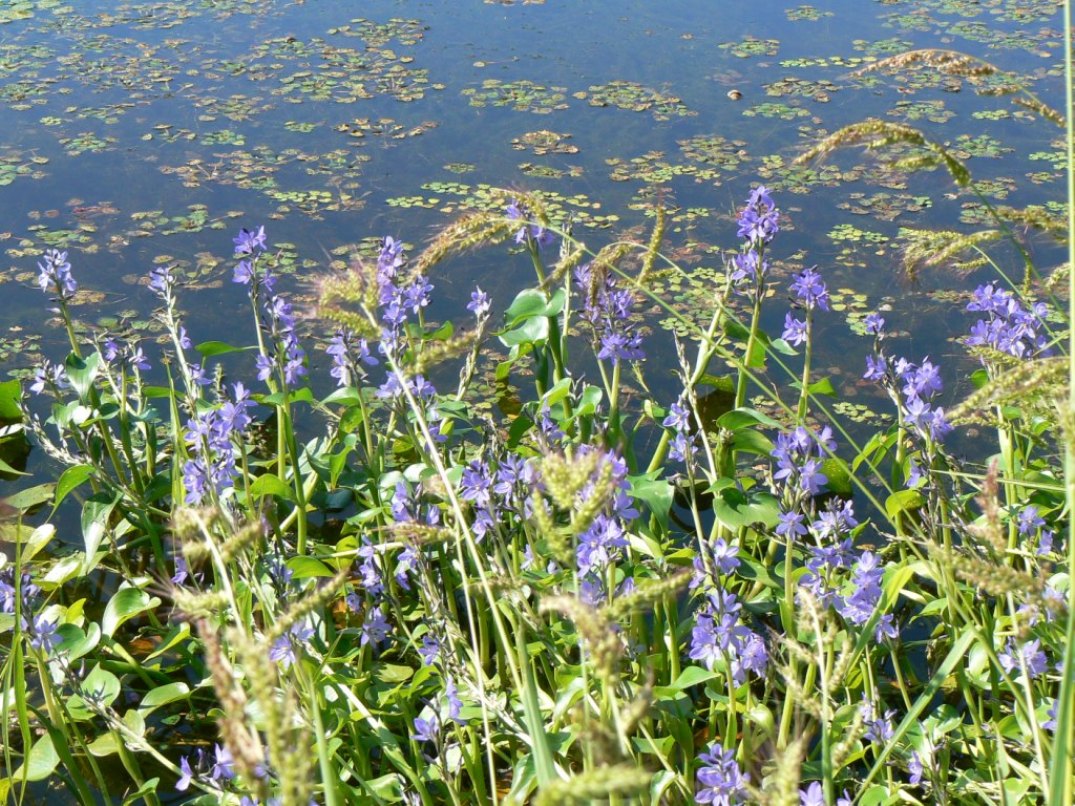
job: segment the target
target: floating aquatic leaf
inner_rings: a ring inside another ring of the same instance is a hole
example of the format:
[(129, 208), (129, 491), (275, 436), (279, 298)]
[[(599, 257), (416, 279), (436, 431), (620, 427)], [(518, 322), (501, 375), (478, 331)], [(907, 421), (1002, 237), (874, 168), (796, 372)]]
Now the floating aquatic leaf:
[(785, 15), (789, 21), (817, 21), (825, 17), (829, 17), (833, 16), (833, 12), (829, 11), (822, 11), (811, 5), (804, 4), (794, 8), (785, 9)]
[(787, 77), (764, 85), (767, 94), (774, 97), (797, 96), (805, 97), (820, 102), (828, 102), (832, 93), (837, 92), (840, 88), (834, 83), (826, 79), (811, 80), (795, 77)]
[(906, 121), (913, 121), (926, 120), (936, 123), (945, 123), (956, 115), (955, 113), (947, 109), (943, 100), (939, 99), (916, 101), (904, 100), (897, 102), (896, 106), (888, 111), (887, 115)]
[(417, 19), (393, 18), (384, 23), (377, 23), (367, 19), (361, 18), (352, 20), (347, 24), (329, 29), (328, 34), (356, 37), (362, 38), (369, 47), (381, 47), (394, 39), (401, 44), (409, 46), (414, 45), (421, 41), (428, 26)]
[(416, 125), (411, 125), (400, 123), (393, 119), (386, 117), (375, 119), (366, 117), (355, 119), (348, 123), (343, 123), (336, 126), (336, 131), (346, 133), (355, 138), (360, 139), (370, 136), (386, 139), (398, 140), (415, 137), (436, 128), (438, 124), (434, 121), (426, 121)]
[(642, 85), (635, 82), (617, 80), (604, 84), (589, 87), (587, 98), (590, 105), (600, 107), (613, 106), (630, 111), (650, 111), (656, 120), (667, 120), (673, 117), (692, 116), (698, 114), (689, 109), (679, 98)]
[(729, 140), (719, 135), (697, 135), (677, 142), (684, 156), (691, 160), (707, 165), (715, 166), (726, 171), (737, 170), (742, 164), (750, 159), (746, 149), (746, 142), (742, 140)]
[(512, 148), (518, 150), (529, 150), (537, 156), (543, 156), (549, 154), (574, 154), (579, 152), (579, 147), (567, 141), (571, 138), (571, 134), (563, 134), (547, 130), (540, 130), (526, 133), (516, 138), (511, 141)]
[(742, 116), (751, 117), (756, 116), (786, 120), (810, 116), (810, 111), (801, 107), (774, 102), (763, 102), (743, 109)]
[(760, 39), (752, 36), (748, 36), (737, 42), (725, 42), (720, 45), (720, 49), (729, 50), (735, 57), (746, 58), (757, 56), (775, 56), (779, 50), (779, 41), (774, 39)]
[(462, 92), (472, 106), (481, 107), (488, 105), (499, 106), (509, 106), (518, 111), (527, 111), (539, 114), (547, 114), (559, 109), (567, 109), (566, 96), (566, 88), (554, 86), (549, 87), (524, 79), (511, 82), (503, 82), (497, 79), (485, 79), (480, 88), (465, 88)]

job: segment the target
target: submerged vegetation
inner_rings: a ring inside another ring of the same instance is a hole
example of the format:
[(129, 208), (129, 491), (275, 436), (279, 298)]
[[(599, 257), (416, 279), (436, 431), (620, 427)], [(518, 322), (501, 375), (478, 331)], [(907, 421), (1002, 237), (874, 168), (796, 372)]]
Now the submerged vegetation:
[[(0, 794), (6, 803), (61, 796), (72, 802), (246, 804), (455, 803), (1070, 804), (1075, 796), (1075, 610), (1070, 606), (1075, 492), (1071, 265), (1039, 265), (1028, 230), (1075, 245), (1070, 62), (1064, 116), (994, 65), (951, 50), (906, 50), (898, 38), (839, 64), (867, 86), (883, 77), (1011, 99), (1011, 109), (989, 110), (1064, 129), (1063, 154), (1044, 154), (1043, 186), (1067, 172), (1067, 204), (1023, 204), (1015, 180), (974, 177), (967, 160), (1005, 155), (1007, 147), (985, 133), (942, 141), (918, 126), (949, 119), (944, 103), (915, 102), (830, 132), (810, 125), (796, 159), (750, 156), (750, 142), (694, 133), (677, 141), (686, 163), (660, 151), (606, 160), (612, 181), (642, 183), (631, 204), (649, 223), (612, 237), (621, 216), (590, 197), (435, 180), (385, 206), (439, 210), (453, 217), (420, 249), (389, 234), (328, 252), (329, 269), (295, 245), (293, 210), (315, 217), (364, 207), (355, 176), (366, 159), (342, 149), (321, 154), (248, 145), (241, 130), (158, 127), (147, 139), (234, 147), (225, 159), (159, 166), (192, 190), (208, 182), (257, 192), (278, 203), (269, 226), (193, 203), (180, 217), (150, 210), (131, 219), (148, 233), (238, 227), (230, 257), (158, 258), (129, 282), (142, 315), (87, 322), (77, 309), (98, 298), (74, 248), (93, 225), (59, 235), (43, 227), (8, 254), (34, 263), (41, 309), (64, 341), (63, 355), (40, 359), (24, 379), (0, 383), (0, 473), (19, 488), (4, 499), (0, 569)], [(897, 309), (834, 282), (842, 276), (785, 245), (796, 218), (782, 209), (812, 182), (872, 180), (885, 189), (849, 193), (839, 209), (887, 222), (932, 208), (932, 196), (908, 193), (901, 178), (921, 170), (948, 177), (964, 203), (962, 228), (901, 227), (893, 236), (841, 220), (830, 233), (837, 265), (854, 266), (857, 247), (911, 274), (936, 265), (974, 275), (973, 290), (958, 297), (956, 349), (922, 351)], [(336, 72), (281, 72), (289, 57), (315, 58), (300, 37), (274, 39), (230, 68), (272, 79), (275, 95), (344, 102), (378, 92), (404, 103), (444, 89), (386, 45), (415, 46), (425, 34), (420, 20), (395, 19), (383, 26), (356, 19), (329, 34), (367, 42), (361, 81), (349, 47), (314, 49)], [(655, 122), (697, 114), (680, 96), (632, 81), (608, 81), (573, 94), (557, 84), (490, 78), (461, 92), (471, 105), (547, 115), (572, 102), (642, 113)], [(753, 165), (758, 173), (717, 249), (693, 241), (692, 222), (710, 213), (669, 203), (660, 187), (676, 178), (714, 184)], [(834, 83), (785, 76), (747, 114), (794, 120), (841, 89)], [(479, 285), (450, 311), (457, 269), (486, 255), (530, 280), (503, 305)], [(437, 123), (355, 115), (335, 132), (384, 145), (432, 133)], [(197, 312), (222, 274), (243, 296), (224, 339), (199, 340)], [(509, 147), (537, 158), (576, 156), (577, 138), (557, 127), (517, 135)], [(778, 57), (779, 41), (749, 37), (720, 46), (738, 60)], [(0, 183), (23, 181), (43, 164), (28, 153), (0, 157)], [(276, 179), (292, 165), (337, 181), (330, 189), (288, 189)], [(258, 98), (214, 99), (208, 121), (257, 114)], [(116, 141), (90, 133), (59, 140), (70, 154), (109, 148)], [(53, 478), (20, 482), (30, 447), (48, 457)], [(1044, 3), (995, 4), (994, 11), (1034, 22)], [(802, 4), (785, 15), (801, 24), (824, 24), (830, 13)], [(861, 146), (881, 157), (867, 166), (839, 167), (842, 153)], [(545, 179), (583, 170), (525, 162), (524, 175)], [(13, 3), (0, 23), (55, 8), (46, 3)], [(117, 211), (106, 203), (79, 207), (80, 222)], [(855, 346), (835, 367), (823, 341)], [(893, 16), (903, 30), (925, 22), (920, 15)], [(292, 120), (293, 135), (324, 124)]]

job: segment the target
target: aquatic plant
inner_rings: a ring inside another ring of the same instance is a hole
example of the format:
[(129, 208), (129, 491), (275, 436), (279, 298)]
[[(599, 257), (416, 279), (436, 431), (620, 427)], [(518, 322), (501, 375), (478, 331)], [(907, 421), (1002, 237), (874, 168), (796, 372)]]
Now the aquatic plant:
[[(42, 257), (39, 283), (68, 329), (71, 354), (39, 367), (27, 401), (5, 386), (38, 444), (65, 467), (54, 485), (13, 496), (16, 556), (0, 573), (0, 601), (12, 641), (4, 656), (6, 792), (55, 775), (80, 802), (132, 792), (152, 804), (170, 790), (204, 799), (250, 802), (645, 802), (884, 802), (898, 794), (941, 803), (1003, 790), (1030, 799), (1055, 797), (1066, 785), (1059, 731), (1070, 722), (1059, 672), (1070, 611), (1065, 573), (1065, 490), (1052, 448), (1066, 426), (1041, 380), (1057, 370), (1056, 310), (1020, 291), (983, 283), (970, 302), (965, 343), (982, 365), (981, 387), (962, 406), (941, 407), (948, 369), (927, 356), (908, 361), (879, 313), (865, 315), (866, 373), (891, 399), (891, 423), (861, 443), (824, 402), (837, 390), (810, 367), (815, 317), (829, 314), (833, 299), (817, 267), (794, 275), (781, 338), (766, 334), (763, 320), (783, 216), (771, 191), (756, 186), (737, 217), (741, 247), (729, 256), (705, 326), (680, 318), (678, 385), (665, 400), (625, 392), (627, 373), (642, 380), (649, 357), (667, 348), (644, 334), (638, 306), (644, 299), (678, 316), (650, 287), (655, 273), (683, 271), (662, 256), (663, 213), (647, 243), (619, 242), (592, 253), (547, 215), (539, 198), (505, 194), (500, 214), (478, 213), (454, 223), (417, 256), (388, 236), (377, 254), (317, 283), (330, 391), (318, 400), (306, 329), (271, 267), (269, 234), (258, 226), (235, 237), (233, 279), (249, 293), (248, 345), (191, 341), (181, 308), (182, 284), (167, 267), (154, 268), (148, 284), (169, 342), (164, 352), (75, 327), (68, 307), (78, 270), (58, 251)], [(534, 267), (535, 283), (506, 304), (475, 288), (461, 330), (429, 318), (439, 266), (467, 249), (498, 247)], [(52, 554), (53, 527), (30, 528), (37, 505), (81, 499), (82, 550)], [(999, 463), (976, 468), (950, 450), (953, 429), (978, 418), (996, 429)], [(121, 578), (101, 616), (87, 616), (73, 586), (92, 573)], [(519, 403), (494, 415), (478, 405), (485, 377), (512, 391)], [(300, 442), (296, 418), (324, 417), (323, 434)], [(727, 403), (716, 412), (702, 404), (707, 388), (727, 388)], [(128, 778), (121, 784), (98, 761), (116, 755)]]

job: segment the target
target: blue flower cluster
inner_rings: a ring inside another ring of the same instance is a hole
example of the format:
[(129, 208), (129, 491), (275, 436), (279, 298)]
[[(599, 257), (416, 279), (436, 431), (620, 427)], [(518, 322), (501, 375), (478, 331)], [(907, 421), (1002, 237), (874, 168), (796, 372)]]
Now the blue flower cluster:
[(599, 345), (598, 358), (604, 360), (640, 361), (646, 357), (642, 346), (642, 337), (631, 318), (635, 303), (634, 295), (628, 290), (619, 288), (615, 277), (608, 271), (596, 274), (592, 262), (578, 266), (574, 273), (574, 279), (583, 299), (582, 317), (592, 328)]
[(242, 383), (238, 382), (233, 385), (234, 399), (226, 399), (217, 407), (199, 409), (187, 422), (185, 436), (190, 457), (183, 465), (183, 479), (187, 504), (200, 504), (212, 495), (219, 497), (227, 490), (232, 488), (237, 475), (235, 444), (241, 442), (244, 434), (253, 419), (247, 411), (255, 405)]
[(1048, 353), (1049, 338), (1044, 329), (1044, 322), (1049, 310), (1044, 302), (1032, 303), (1028, 309), (1011, 291), (998, 288), (992, 282), (978, 287), (974, 292), (972, 300), (967, 306), (968, 311), (984, 313), (987, 318), (977, 320), (965, 341), (967, 345), (988, 347), (1020, 359)]
[(268, 269), (259, 266), (266, 249), (266, 235), (264, 227), (259, 227), (255, 232), (243, 228), (234, 240), (236, 257), (242, 258), (234, 269), (233, 281), (248, 286), (251, 299), (256, 303), (261, 303), (266, 320), (266, 325), (272, 344), (272, 355), (267, 346), (260, 351), (257, 360), (258, 379), (269, 383), (278, 364), (281, 368), (285, 382), (291, 386), (308, 373), (305, 364), (306, 355), (298, 340), (295, 315), (291, 303), (283, 296), (275, 292), (276, 279)]
[(718, 806), (735, 806), (746, 802), (748, 792), (749, 774), (743, 773), (735, 758), (735, 751), (715, 742), (707, 750), (698, 756), (702, 766), (697, 770), (697, 788), (695, 796), (696, 803)]

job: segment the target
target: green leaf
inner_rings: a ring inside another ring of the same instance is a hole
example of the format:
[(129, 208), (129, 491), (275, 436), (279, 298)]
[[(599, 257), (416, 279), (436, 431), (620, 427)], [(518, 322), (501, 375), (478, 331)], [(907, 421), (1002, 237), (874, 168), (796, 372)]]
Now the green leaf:
[(67, 377), (78, 396), (80, 400), (86, 400), (90, 389), (97, 375), (100, 362), (100, 354), (95, 352), (83, 358), (71, 353), (65, 363)]
[(828, 480), (826, 486), (828, 490), (842, 496), (850, 496), (852, 492), (851, 476), (844, 461), (834, 457), (830, 457), (822, 460), (821, 469)]
[(13, 509), (24, 512), (39, 506), (52, 499), (56, 488), (54, 483), (44, 483), (22, 490), (4, 499), (4, 503)]
[(286, 398), (283, 391), (264, 396), (254, 396), (258, 401), (266, 405), (284, 405), (285, 399), (290, 403), (313, 403), (315, 399), (312, 390), (308, 387), (303, 387), (296, 390), (288, 390)]
[(754, 409), (743, 407), (726, 412), (716, 419), (716, 425), (722, 428), (734, 431), (738, 429), (755, 425), (762, 425), (779, 429), (780, 424), (770, 417)]
[(190, 637), (190, 625), (186, 622), (182, 622), (178, 625), (173, 627), (161, 641), (158, 647), (149, 655), (145, 659), (145, 664), (149, 662), (171, 650)]
[(774, 528), (779, 521), (779, 500), (771, 494), (763, 491), (753, 491), (745, 493), (734, 487), (725, 487), (724, 489), (714, 490), (713, 509), (714, 514), (721, 523), (730, 528), (737, 529), (760, 523), (769, 528)]
[(336, 573), (323, 562), (313, 557), (301, 555), (290, 558), (286, 563), (287, 567), (293, 572), (292, 577), (297, 580), (311, 578), (332, 577)]
[(549, 319), (542, 317), (535, 317), (524, 321), (521, 325), (503, 333), (498, 337), (505, 346), (512, 346), (526, 344), (541, 343), (547, 339), (549, 331)]
[(566, 298), (563, 290), (559, 290), (550, 298), (546, 300), (544, 293), (536, 289), (525, 289), (518, 294), (504, 314), (507, 328), (514, 327), (524, 320), (536, 317), (543, 317), (555, 316), (562, 311)]
[(902, 513), (918, 509), (926, 502), (921, 493), (916, 490), (900, 490), (888, 496), (885, 502), (885, 510), (891, 520), (895, 521)]
[(0, 422), (7, 423), (21, 422), (23, 418), (23, 413), (21, 405), (21, 386), (19, 380), (11, 380), (0, 383)]
[(811, 383), (807, 388), (808, 392), (813, 395), (824, 395), (832, 397), (836, 397), (836, 391), (831, 381), (827, 376)]
[(769, 456), (775, 447), (772, 442), (765, 434), (753, 429), (741, 429), (734, 433), (731, 443), (732, 448), (737, 451), (752, 453), (763, 456)]
[(74, 465), (64, 470), (57, 481), (52, 512), (56, 510), (69, 493), (87, 481), (93, 474), (94, 468), (90, 465)]
[(388, 684), (399, 684), (407, 681), (413, 676), (414, 671), (411, 667), (402, 665), (385, 663), (380, 663), (375, 666), (373, 674), (376, 679), (380, 682)]
[(294, 492), (289, 485), (274, 474), (263, 474), (255, 479), (250, 488), (250, 494), (253, 498), (258, 499), (268, 496), (279, 497), (288, 501), (294, 501)]
[(97, 493), (85, 502), (81, 516), (81, 524), (85, 549), (85, 564), (82, 573), (87, 573), (95, 566), (97, 551), (106, 534), (108, 522), (112, 512), (118, 501), (118, 496), (114, 498), (105, 493)]
[(675, 681), (671, 683), (671, 688), (681, 690), (714, 679), (720, 675), (716, 672), (712, 671), (700, 666), (687, 666), (680, 674)]
[(189, 697), (190, 689), (186, 683), (178, 681), (156, 687), (147, 692), (139, 706), (139, 711), (143, 716), (147, 715), (157, 708)]
[(116, 592), (106, 606), (101, 621), (102, 633), (111, 638), (119, 626), (131, 618), (155, 607), (161, 603), (160, 598), (152, 597), (140, 588), (128, 587)]
[(91, 622), (85, 632), (75, 624), (62, 624), (57, 628), (57, 632), (60, 637), (60, 642), (54, 649), (54, 655), (65, 654), (68, 661), (73, 661), (87, 654), (98, 646), (101, 633), (97, 624)]
[(629, 476), (630, 494), (635, 498), (645, 503), (661, 525), (667, 527), (669, 518), (669, 514), (674, 498), (674, 486), (665, 479), (659, 477), (661, 470), (649, 474), (638, 476)]
[(33, 745), (24, 764), (19, 767), (12, 775), (12, 779), (16, 781), (24, 780), (33, 782), (45, 780), (53, 774), (59, 762), (59, 756), (56, 751), (50, 734), (44, 734)]
[(253, 350), (257, 348), (251, 347), (240, 347), (234, 346), (222, 341), (210, 340), (197, 345), (194, 349), (205, 358), (237, 352)]

